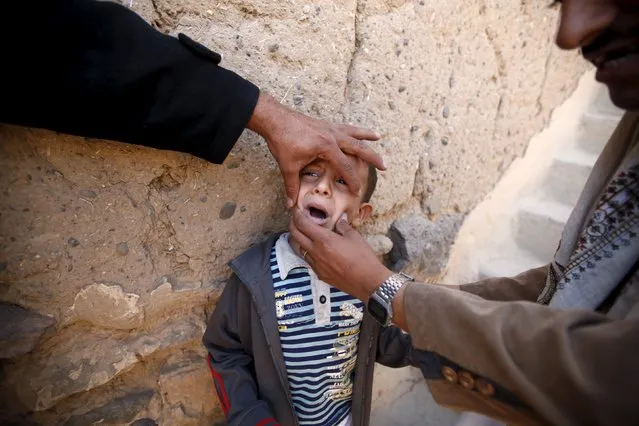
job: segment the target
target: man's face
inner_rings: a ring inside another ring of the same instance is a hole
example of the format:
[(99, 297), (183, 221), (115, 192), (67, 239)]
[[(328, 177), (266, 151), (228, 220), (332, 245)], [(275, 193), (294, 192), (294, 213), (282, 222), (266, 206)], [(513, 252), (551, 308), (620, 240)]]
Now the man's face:
[(556, 42), (559, 47), (565, 49), (581, 48), (583, 56), (597, 67), (596, 79), (608, 86), (612, 101), (619, 107), (625, 109), (639, 109), (639, 0), (561, 0), (561, 17)]
[(300, 188), (297, 205), (307, 216), (316, 223), (328, 229), (333, 230), (342, 213), (346, 213), (349, 221), (355, 228), (372, 213), (372, 206), (367, 203), (362, 203), (362, 197), (368, 178), (368, 166), (362, 160), (349, 156), (349, 160), (358, 172), (362, 185), (359, 194), (353, 194), (348, 188), (345, 182), (331, 166), (328, 162), (318, 159), (303, 168), (300, 174)]

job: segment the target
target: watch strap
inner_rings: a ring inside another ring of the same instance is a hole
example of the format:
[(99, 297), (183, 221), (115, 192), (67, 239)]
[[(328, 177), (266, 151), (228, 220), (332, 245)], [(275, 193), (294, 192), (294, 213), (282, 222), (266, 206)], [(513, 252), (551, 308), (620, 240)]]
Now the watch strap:
[(392, 275), (385, 280), (375, 292), (387, 305), (391, 305), (392, 301), (404, 284), (410, 281), (414, 281), (414, 278), (401, 272)]

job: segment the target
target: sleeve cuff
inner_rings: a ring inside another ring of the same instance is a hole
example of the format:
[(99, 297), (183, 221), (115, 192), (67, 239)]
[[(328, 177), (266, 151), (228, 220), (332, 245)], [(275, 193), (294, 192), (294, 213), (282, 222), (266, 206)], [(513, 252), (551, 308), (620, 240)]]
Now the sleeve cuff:
[(258, 100), (260, 92), (258, 87), (249, 81), (243, 78), (231, 71), (221, 68), (218, 73), (220, 80), (219, 84), (226, 84), (234, 88), (233, 101), (229, 102), (225, 113), (220, 116), (218, 120), (219, 129), (214, 138), (208, 145), (207, 151), (203, 156), (210, 161), (218, 164), (223, 162), (243, 132), (248, 122), (252, 115)]

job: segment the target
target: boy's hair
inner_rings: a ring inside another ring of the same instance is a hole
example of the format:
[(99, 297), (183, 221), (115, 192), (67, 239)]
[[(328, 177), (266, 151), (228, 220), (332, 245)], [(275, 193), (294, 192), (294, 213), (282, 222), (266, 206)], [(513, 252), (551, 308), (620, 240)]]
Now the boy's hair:
[(367, 203), (369, 202), (375, 190), (377, 182), (377, 171), (375, 166), (369, 165), (368, 168), (368, 173), (366, 186), (365, 191), (362, 198), (362, 202)]

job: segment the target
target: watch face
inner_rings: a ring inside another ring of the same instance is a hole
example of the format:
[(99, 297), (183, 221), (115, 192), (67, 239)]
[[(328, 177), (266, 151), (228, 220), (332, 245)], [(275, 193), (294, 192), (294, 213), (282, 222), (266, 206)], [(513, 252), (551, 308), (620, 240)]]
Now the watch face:
[(381, 303), (373, 297), (371, 297), (368, 304), (368, 309), (370, 314), (381, 324), (386, 324), (388, 317), (388, 312), (383, 304)]

